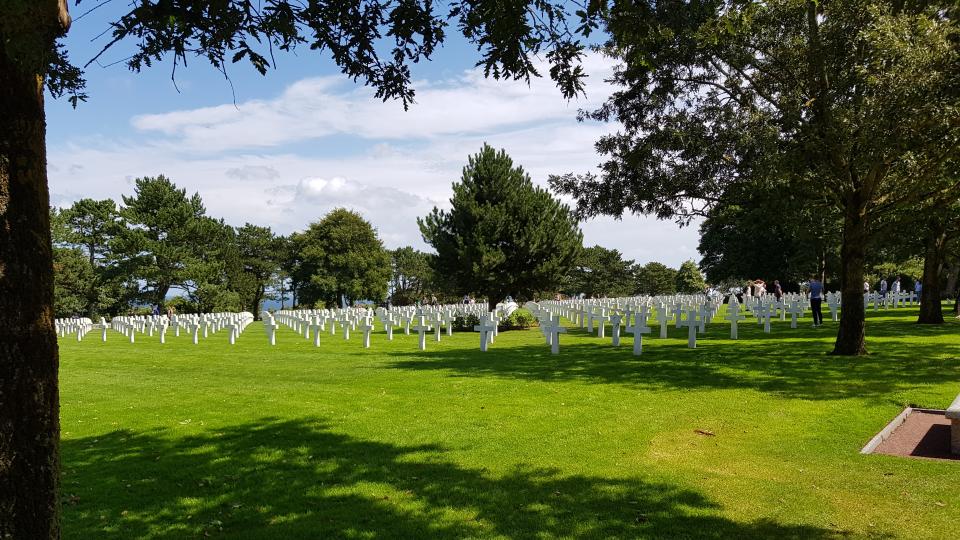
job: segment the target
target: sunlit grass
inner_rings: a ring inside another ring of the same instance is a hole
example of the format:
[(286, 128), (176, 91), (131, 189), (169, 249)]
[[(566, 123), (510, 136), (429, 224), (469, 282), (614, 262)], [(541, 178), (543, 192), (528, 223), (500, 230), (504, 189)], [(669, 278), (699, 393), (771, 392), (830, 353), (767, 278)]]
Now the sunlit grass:
[(252, 324), (233, 347), (222, 332), (194, 346), (187, 337), (141, 338), (133, 346), (113, 332), (105, 344), (93, 333), (82, 342), (61, 340), (64, 536), (68, 538), (331, 538), (526, 537), (855, 537), (951, 538), (960, 522), (960, 463), (859, 455), (860, 448), (907, 404), (944, 409), (960, 390), (960, 323), (934, 327), (915, 325), (916, 308), (868, 314), (868, 358), (840, 358), (827, 355), (835, 334), (834, 322), (819, 330), (776, 321), (770, 336), (753, 323), (741, 323), (740, 341), (730, 341), (725, 323), (713, 323), (694, 351), (686, 348), (686, 330), (671, 327), (669, 339), (645, 338), (643, 357), (632, 357), (629, 334), (619, 349), (576, 328), (561, 336), (561, 355), (551, 356), (538, 331), (502, 332), (488, 353), (480, 353), (477, 333), (455, 334), (418, 352), (416, 336), (376, 334), (365, 351), (360, 337), (323, 336), (320, 348), (285, 329), (271, 349), (259, 324)]

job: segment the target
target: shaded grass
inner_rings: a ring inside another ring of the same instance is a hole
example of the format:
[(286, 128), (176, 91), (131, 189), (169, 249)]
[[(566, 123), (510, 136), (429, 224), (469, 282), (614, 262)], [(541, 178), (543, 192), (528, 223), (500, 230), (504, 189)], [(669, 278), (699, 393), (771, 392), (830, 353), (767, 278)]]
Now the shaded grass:
[(64, 534), (68, 538), (390, 538), (461, 537), (706, 538), (951, 537), (960, 514), (960, 467), (953, 463), (858, 455), (859, 448), (906, 404), (944, 408), (960, 389), (960, 325), (917, 326), (915, 308), (868, 314), (869, 358), (827, 357), (834, 335), (831, 328), (814, 329), (775, 322), (772, 337), (753, 324), (741, 323), (740, 342), (729, 341), (725, 323), (711, 325), (695, 351), (686, 349), (686, 331), (671, 328), (670, 339), (645, 338), (643, 357), (632, 357), (629, 335), (618, 350), (576, 328), (561, 338), (561, 355), (551, 356), (537, 330), (501, 333), (488, 353), (479, 353), (477, 334), (457, 334), (417, 352), (415, 336), (374, 334), (371, 349), (362, 350), (360, 337), (324, 336), (319, 349), (288, 330), (280, 331), (278, 347), (269, 347), (259, 324), (252, 325), (232, 348), (222, 332), (194, 347), (187, 338), (141, 339), (133, 346), (114, 333), (105, 345), (92, 333), (83, 343), (61, 342)]

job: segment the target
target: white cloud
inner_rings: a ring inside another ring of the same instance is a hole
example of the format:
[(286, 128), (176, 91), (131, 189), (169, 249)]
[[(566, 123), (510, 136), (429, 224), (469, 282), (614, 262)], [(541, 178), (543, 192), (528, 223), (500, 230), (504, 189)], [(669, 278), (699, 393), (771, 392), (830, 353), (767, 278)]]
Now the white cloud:
[[(268, 225), (283, 234), (302, 229), (338, 205), (359, 211), (377, 227), (388, 248), (409, 245), (425, 249), (415, 221), (435, 206), (446, 206), (452, 183), (458, 180), (467, 156), (477, 152), (484, 142), (505, 150), (522, 166), (538, 184), (545, 185), (548, 174), (593, 170), (601, 160), (592, 144), (613, 126), (576, 122), (575, 111), (600, 104), (611, 91), (602, 81), (611, 65), (594, 55), (587, 60), (589, 99), (566, 103), (549, 80), (535, 80), (530, 84), (489, 80), (473, 69), (452, 80), (418, 83), (417, 103), (405, 112), (398, 102), (379, 103), (366, 89), (350, 89), (337, 78), (307, 79), (294, 84), (273, 99), (133, 117), (133, 142), (120, 143), (96, 135), (50, 149), (52, 199), (62, 205), (82, 197), (116, 198), (132, 192), (133, 177), (165, 174), (181, 186), (201, 194), (210, 214), (237, 225), (247, 222)], [(674, 266), (696, 256), (696, 227), (680, 230), (674, 225), (647, 218), (627, 217), (622, 221), (601, 218), (584, 224), (585, 242), (620, 249), (627, 257), (642, 262), (657, 260)]]
[[(468, 70), (455, 80), (419, 84), (415, 105), (407, 112), (396, 102), (383, 102), (375, 98), (369, 88), (350, 89), (350, 83), (340, 76), (305, 79), (292, 85), (274, 99), (250, 101), (236, 105), (222, 105), (191, 110), (137, 116), (132, 119), (132, 126), (139, 131), (157, 133), (174, 138), (187, 149), (200, 152), (276, 147), (287, 143), (342, 134), (377, 140), (386, 139), (400, 141), (491, 133), (543, 122), (569, 122), (582, 102), (564, 102), (550, 79), (533, 79), (529, 85), (521, 81), (498, 81), (485, 78), (479, 70)], [(593, 54), (584, 62), (591, 84), (591, 104), (600, 103), (611, 90), (602, 81), (611, 68), (610, 61)]]

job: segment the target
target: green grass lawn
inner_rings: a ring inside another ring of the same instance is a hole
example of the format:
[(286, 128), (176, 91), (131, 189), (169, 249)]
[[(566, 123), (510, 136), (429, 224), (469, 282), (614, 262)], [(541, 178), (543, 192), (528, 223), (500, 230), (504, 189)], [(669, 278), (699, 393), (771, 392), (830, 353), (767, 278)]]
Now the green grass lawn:
[(457, 334), (418, 352), (416, 336), (375, 334), (367, 351), (360, 337), (324, 336), (319, 349), (286, 328), (279, 333), (277, 347), (269, 347), (260, 323), (252, 324), (233, 347), (222, 332), (194, 347), (189, 337), (139, 338), (133, 346), (113, 332), (105, 345), (95, 331), (82, 342), (61, 339), (61, 392), (64, 538), (72, 538), (532, 538), (792, 538), (845, 537), (956, 538), (960, 527), (960, 463), (858, 454), (862, 446), (908, 404), (944, 409), (960, 391), (960, 323), (929, 327), (915, 325), (916, 308), (868, 313), (868, 358), (829, 357), (837, 323), (813, 330), (807, 317), (796, 331), (778, 320), (768, 336), (753, 322), (741, 324), (740, 341), (730, 341), (726, 323), (714, 322), (695, 350), (686, 349), (686, 330), (671, 327), (669, 339), (646, 338), (642, 357), (632, 357), (629, 335), (618, 349), (576, 328), (561, 337), (561, 354), (553, 357), (537, 330), (502, 332), (487, 353), (480, 353), (477, 333)]

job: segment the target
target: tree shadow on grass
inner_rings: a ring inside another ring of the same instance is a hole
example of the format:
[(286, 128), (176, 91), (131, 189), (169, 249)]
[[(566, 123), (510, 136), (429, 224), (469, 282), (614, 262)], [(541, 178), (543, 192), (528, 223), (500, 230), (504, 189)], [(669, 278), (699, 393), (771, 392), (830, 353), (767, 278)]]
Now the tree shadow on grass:
[(668, 484), (584, 476), (563, 476), (557, 469), (519, 467), (502, 476), (444, 461), (442, 449), (435, 446), (402, 446), (361, 440), (330, 431), (321, 420), (282, 421), (269, 418), (184, 438), (165, 431), (137, 433), (126, 430), (63, 442), (64, 470), (64, 532), (66, 538), (185, 538), (215, 536), (227, 538), (383, 538), (542, 537), (619, 538), (657, 537), (736, 538), (832, 538), (846, 536), (843, 532), (802, 525), (786, 525), (767, 520), (742, 524), (723, 517), (719, 507), (698, 492)]
[[(960, 338), (946, 343), (931, 338), (958, 333), (960, 324), (954, 323), (934, 327), (915, 325), (905, 314), (897, 318), (872, 321), (867, 332), (877, 340), (871, 344), (872, 354), (861, 357), (830, 356), (833, 335), (824, 333), (828, 329), (789, 328), (789, 322), (778, 325), (774, 334), (765, 334), (756, 324), (741, 324), (739, 342), (727, 341), (729, 325), (710, 326), (707, 335), (698, 337), (698, 349), (687, 349), (685, 343), (686, 332), (670, 327), (671, 343), (659, 346), (657, 337), (646, 337), (643, 356), (632, 356), (632, 337), (625, 337), (620, 348), (613, 348), (608, 338), (601, 341), (580, 328), (572, 328), (561, 339), (560, 355), (552, 355), (545, 344), (497, 348), (495, 343), (486, 354), (472, 348), (398, 353), (391, 367), (403, 370), (446, 370), (457, 376), (494, 376), (544, 381), (578, 380), (606, 384), (622, 384), (650, 388), (711, 389), (748, 389), (811, 400), (878, 397), (921, 386), (960, 382)], [(913, 339), (900, 342), (894, 338), (904, 335)]]

